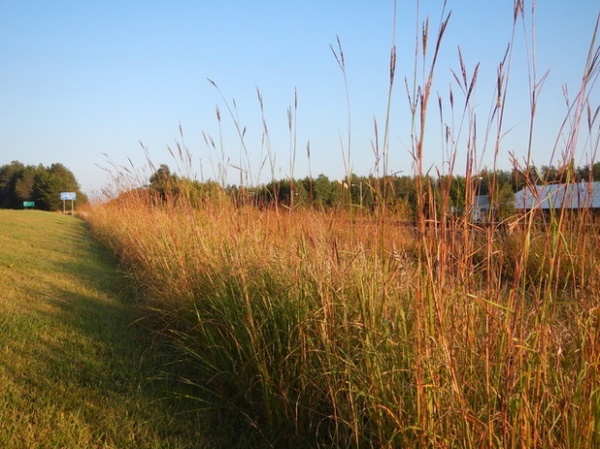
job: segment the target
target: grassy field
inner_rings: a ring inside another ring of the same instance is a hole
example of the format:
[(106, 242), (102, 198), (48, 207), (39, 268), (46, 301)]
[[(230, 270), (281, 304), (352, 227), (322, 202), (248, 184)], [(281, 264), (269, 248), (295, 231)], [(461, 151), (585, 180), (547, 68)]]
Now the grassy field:
[(126, 278), (116, 269), (115, 260), (89, 236), (85, 222), (70, 216), (32, 211), (0, 211), (0, 447), (7, 448), (190, 448), (208, 447), (197, 416), (189, 413), (183, 415), (182, 404), (166, 401), (167, 381), (149, 380), (158, 373), (164, 360), (157, 358), (157, 346), (148, 330), (138, 322), (140, 309), (127, 300)]
[(235, 208), (221, 203), (197, 210), (178, 203), (155, 204), (142, 193), (96, 207), (89, 218), (93, 231), (122, 258), (150, 306), (158, 311), (186, 369), (180, 380), (192, 386), (195, 399), (235, 422), (246, 440), (259, 447), (458, 448), (586, 448), (600, 445), (600, 392), (598, 384), (600, 362), (599, 295), (600, 275), (597, 248), (600, 236), (577, 219), (559, 216), (546, 225), (526, 224), (509, 232), (478, 228), (470, 223), (448, 224), (421, 234), (376, 219), (354, 222), (342, 211), (325, 213), (302, 209), (292, 213)]
[[(320, 211), (291, 202), (288, 208), (259, 209), (212, 194), (199, 203), (176, 177), (172, 190), (154, 190), (130, 167), (114, 167), (114, 193), (89, 213), (91, 231), (118, 256), (147, 304), (158, 314), (182, 364), (179, 378), (199, 403), (236, 425), (235, 429), (251, 447), (540, 449), (600, 447), (600, 237), (595, 216), (586, 210), (571, 211), (558, 207), (550, 214), (511, 211), (486, 227), (474, 221), (480, 156), (492, 152), (491, 172), (495, 171), (508, 151), (514, 171), (530, 189), (540, 182), (531, 158), (541, 78), (537, 78), (533, 19), (522, 1), (515, 1), (512, 40), (498, 66), (489, 118), (476, 113), (478, 63), (470, 70), (459, 51), (455, 81), (445, 96), (433, 80), (450, 14), (442, 13), (436, 32), (428, 19), (418, 21), (413, 72), (404, 81), (411, 125), (406, 138), (414, 176), (414, 230), (395, 226), (399, 218), (387, 204), (390, 193), (385, 182), (371, 188), (380, 200), (372, 213), (361, 214), (343, 205)], [(599, 148), (597, 113), (592, 90), (600, 73), (596, 27), (576, 98), (559, 130), (553, 154), (560, 153), (563, 182), (573, 182), (574, 162), (583, 150), (594, 160)], [(504, 144), (509, 78), (527, 78), (527, 74), (511, 72), (511, 60), (521, 26), (528, 56), (530, 111), (526, 111), (529, 134), (523, 144), (527, 155), (521, 163)], [(390, 143), (392, 88), (395, 82), (396, 46), (391, 47), (388, 110), (383, 126), (374, 128), (374, 170), (387, 178)], [(465, 156), (464, 192), (454, 199), (450, 181), (457, 174), (456, 155)], [(179, 144), (179, 167), (192, 174), (192, 154)], [(497, 211), (501, 190), (493, 178), (489, 187), (491, 210)], [(424, 154), (445, 154), (436, 169), (428, 168)], [(295, 159), (295, 128), (288, 112), (291, 161)], [(223, 141), (204, 138), (215, 148), (221, 147), (222, 167), (229, 165)], [(349, 120), (344, 167), (351, 167), (351, 125)], [(341, 46), (333, 51), (345, 79), (346, 71)], [(234, 115), (232, 119), (245, 152), (244, 129)], [(431, 134), (444, 129), (441, 147)], [(272, 173), (278, 168), (267, 147)], [(239, 166), (241, 181), (251, 170)], [(430, 177), (437, 168), (440, 178), (436, 181)], [(265, 124), (262, 143), (269, 138)]]
[[(380, 200), (374, 211), (364, 212), (342, 204), (324, 211), (292, 203), (286, 208), (261, 209), (233, 200), (216, 186), (200, 199), (176, 176), (171, 190), (149, 188), (143, 168), (114, 166), (113, 183), (104, 202), (93, 205), (86, 219), (91, 232), (118, 259), (143, 310), (122, 301), (123, 281), (106, 255), (87, 236), (84, 223), (69, 217), (11, 212), (2, 226), (2, 333), (0, 337), (2, 405), (0, 445), (25, 448), (40, 439), (49, 447), (199, 447), (206, 427), (200, 419), (184, 420), (157, 398), (165, 392), (146, 379), (155, 371), (148, 364), (149, 333), (130, 323), (151, 315), (153, 326), (168, 343), (173, 397), (180, 390), (242, 447), (339, 448), (587, 449), (600, 447), (600, 241), (597, 219), (589, 210), (509, 213), (484, 226), (474, 220), (480, 156), (491, 151), (493, 173), (508, 151), (513, 167), (528, 188), (545, 181), (534, 174), (532, 154), (538, 97), (544, 80), (537, 75), (532, 17), (521, 1), (515, 1), (511, 43), (498, 65), (489, 118), (476, 113), (478, 66), (467, 67), (459, 49), (455, 81), (445, 96), (433, 80), (450, 14), (442, 11), (437, 28), (418, 16), (414, 66), (403, 82), (411, 124), (406, 139), (414, 177), (414, 228), (397, 227), (399, 217), (387, 206), (390, 193), (385, 182), (371, 188)], [(562, 181), (572, 183), (574, 163), (582, 150), (594, 160), (599, 148), (597, 113), (592, 88), (600, 75), (600, 52), (597, 23), (577, 95), (559, 131), (553, 153), (560, 153)], [(527, 78), (531, 107), (524, 120), (529, 129), (522, 163), (504, 144), (509, 78)], [(396, 44), (390, 52), (388, 107), (383, 126), (375, 125), (374, 172), (389, 178), (391, 108), (396, 72)], [(439, 166), (446, 181), (457, 175), (456, 156), (465, 156), (464, 189), (456, 207), (449, 182), (434, 181), (424, 153), (445, 154)], [(521, 27), (528, 56), (527, 73), (511, 73), (511, 61)], [(248, 167), (231, 165), (223, 141), (205, 137), (208, 145), (220, 150), (219, 176), (227, 165), (240, 171), (240, 180), (251, 179)], [(178, 144), (178, 167), (192, 174), (192, 153)], [(279, 169), (269, 147), (267, 125), (263, 124), (263, 140), (273, 175)], [(289, 109), (290, 161), (296, 159), (295, 126)], [(493, 178), (489, 187), (491, 205), (498, 204), (501, 191)], [(349, 119), (344, 167), (351, 165), (351, 125)], [(345, 81), (346, 70), (340, 43), (333, 51)], [(245, 128), (231, 115), (245, 153)], [(430, 135), (444, 129), (441, 149)]]

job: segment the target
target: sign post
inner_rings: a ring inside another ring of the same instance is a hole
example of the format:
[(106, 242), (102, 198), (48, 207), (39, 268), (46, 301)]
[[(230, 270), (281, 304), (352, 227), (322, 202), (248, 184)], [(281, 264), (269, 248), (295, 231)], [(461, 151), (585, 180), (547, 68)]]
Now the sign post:
[(35, 207), (35, 202), (33, 201), (24, 201), (23, 203), (23, 207), (26, 209), (31, 209)]
[(66, 201), (71, 201), (71, 215), (73, 215), (74, 211), (74, 202), (76, 199), (76, 192), (60, 192), (60, 197), (63, 202), (63, 213), (67, 213), (65, 211), (65, 205)]

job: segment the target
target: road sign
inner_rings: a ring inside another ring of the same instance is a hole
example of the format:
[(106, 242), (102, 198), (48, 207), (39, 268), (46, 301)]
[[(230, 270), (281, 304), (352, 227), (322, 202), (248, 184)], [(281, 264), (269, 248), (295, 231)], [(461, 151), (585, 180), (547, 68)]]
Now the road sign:
[(76, 192), (61, 192), (60, 195), (61, 200), (65, 201), (69, 200), (72, 201), (76, 200)]
[(24, 201), (23, 203), (23, 207), (26, 208), (34, 208), (35, 206), (35, 202), (33, 201)]

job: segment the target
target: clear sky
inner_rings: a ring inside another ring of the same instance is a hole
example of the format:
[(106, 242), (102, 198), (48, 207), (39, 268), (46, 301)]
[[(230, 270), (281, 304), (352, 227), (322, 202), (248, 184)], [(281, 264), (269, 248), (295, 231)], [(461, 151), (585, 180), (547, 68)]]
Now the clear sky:
[[(130, 164), (144, 173), (147, 160), (140, 141), (154, 164), (177, 165), (167, 150), (182, 142), (192, 155), (192, 167), (186, 173), (201, 180), (219, 179), (218, 165), (225, 157), (229, 182), (240, 180), (235, 166), (242, 167), (250, 183), (270, 180), (272, 164), (277, 178), (289, 177), (291, 148), (287, 112), (297, 91), (295, 178), (313, 174), (324, 173), (332, 179), (344, 176), (343, 154), (348, 150), (348, 111), (343, 77), (330, 47), (337, 48), (336, 36), (340, 37), (346, 62), (351, 122), (350, 164), (352, 171), (363, 176), (375, 172), (373, 120), (377, 119), (382, 136), (385, 119), (394, 18), (393, 1), (304, 0), (203, 1), (107, 0), (102, 2), (70, 1), (0, 0), (0, 166), (15, 160), (30, 164), (61, 162), (73, 171), (84, 189), (91, 193), (110, 181), (100, 166)], [(456, 48), (461, 49), (469, 75), (480, 62), (479, 77), (472, 104), (477, 118), (479, 166), (490, 164), (490, 150), (484, 150), (485, 126), (494, 97), (497, 68), (512, 34), (513, 0), (448, 0), (447, 12), (452, 12), (435, 75), (424, 158), (426, 167), (444, 168), (444, 151), (440, 144), (438, 94), (444, 99), (444, 123), (450, 123), (449, 88), (455, 96), (454, 132), (458, 136), (461, 94), (451, 71), (461, 75)], [(562, 86), (567, 86), (571, 101), (577, 91), (600, 6), (597, 0), (538, 0), (535, 18), (537, 71), (540, 76), (550, 70), (540, 95), (533, 154), (536, 165), (558, 162), (549, 158), (566, 112)], [(413, 86), (417, 2), (413, 0), (397, 0), (396, 26), (397, 66), (391, 113), (389, 172), (412, 173), (410, 121), (404, 78)], [(505, 129), (498, 161), (504, 169), (510, 167), (509, 153), (525, 158), (529, 112), (528, 75), (523, 28), (519, 24), (512, 64)], [(442, 1), (422, 0), (419, 20), (430, 17), (430, 50), (433, 46), (441, 14)], [(255, 88), (262, 93), (275, 164), (264, 163), (268, 150), (262, 139), (261, 115)], [(239, 125), (245, 129), (245, 152), (224, 101), (235, 107)], [(458, 173), (464, 172), (466, 142), (456, 146)], [(584, 163), (593, 148), (582, 135), (578, 164)], [(595, 85), (590, 97), (594, 109), (600, 102), (599, 87)], [(206, 144), (203, 134), (214, 139), (217, 151)], [(217, 105), (221, 111), (221, 130), (214, 114)], [(216, 81), (223, 98), (208, 79)], [(311, 150), (308, 161), (306, 148), (309, 141)], [(221, 141), (226, 156), (220, 155)]]

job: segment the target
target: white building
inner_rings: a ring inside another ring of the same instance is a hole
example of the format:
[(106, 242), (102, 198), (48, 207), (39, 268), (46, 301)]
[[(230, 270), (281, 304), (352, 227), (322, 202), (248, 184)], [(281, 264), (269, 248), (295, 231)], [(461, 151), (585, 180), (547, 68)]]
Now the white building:
[(582, 183), (537, 185), (530, 187), (526, 187), (515, 194), (515, 210), (522, 211), (536, 209), (542, 210), (565, 209), (582, 209), (587, 208), (596, 209), (600, 209), (600, 182), (580, 182)]

